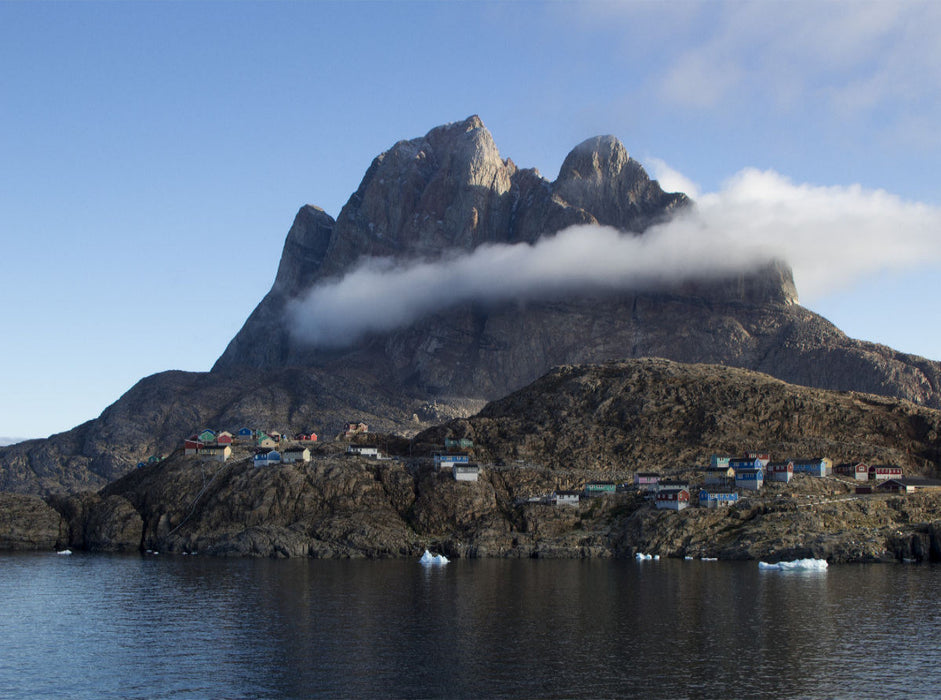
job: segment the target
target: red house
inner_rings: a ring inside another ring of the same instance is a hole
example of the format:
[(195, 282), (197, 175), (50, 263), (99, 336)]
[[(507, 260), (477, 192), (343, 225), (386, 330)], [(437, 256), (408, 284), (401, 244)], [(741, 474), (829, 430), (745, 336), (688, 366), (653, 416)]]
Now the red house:
[(900, 479), (903, 475), (902, 468), (897, 466), (880, 465), (878, 466), (874, 465), (869, 467), (869, 479), (875, 481), (881, 481), (891, 479)]
[(656, 496), (656, 507), (659, 509), (666, 509), (679, 510), (684, 509), (689, 506), (690, 492), (686, 489), (669, 488), (671, 489), (663, 489), (658, 492)]

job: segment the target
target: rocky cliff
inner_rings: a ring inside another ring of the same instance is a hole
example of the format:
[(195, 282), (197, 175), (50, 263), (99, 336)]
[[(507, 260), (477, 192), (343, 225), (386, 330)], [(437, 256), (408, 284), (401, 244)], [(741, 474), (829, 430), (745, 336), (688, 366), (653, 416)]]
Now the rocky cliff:
[[(188, 434), (205, 426), (236, 429), (244, 424), (334, 434), (347, 419), (365, 420), (378, 429), (410, 435), (454, 415), (465, 415), (537, 378), (556, 365), (649, 357), (721, 364), (758, 370), (799, 385), (897, 396), (926, 406), (941, 407), (941, 371), (938, 363), (849, 338), (824, 319), (799, 306), (788, 266), (777, 262), (723, 279), (617, 292), (574, 293), (522, 303), (464, 302), (430, 313), (402, 327), (362, 337), (346, 347), (318, 348), (294, 335), (284, 310), (314, 285), (343, 276), (363, 258), (385, 256), (397, 261), (433, 260), (494, 243), (530, 243), (575, 224), (601, 224), (641, 236), (651, 226), (692, 205), (682, 193), (664, 193), (614, 136), (590, 138), (571, 151), (554, 182), (502, 158), (489, 132), (477, 116), (431, 130), (426, 136), (398, 143), (375, 159), (336, 220), (315, 206), (302, 207), (288, 233), (275, 283), (209, 373), (166, 372), (143, 379), (95, 420), (52, 438), (0, 448), (0, 490), (45, 494), (99, 488), (151, 454), (166, 455)], [(381, 306), (382, 298), (363, 302)]]

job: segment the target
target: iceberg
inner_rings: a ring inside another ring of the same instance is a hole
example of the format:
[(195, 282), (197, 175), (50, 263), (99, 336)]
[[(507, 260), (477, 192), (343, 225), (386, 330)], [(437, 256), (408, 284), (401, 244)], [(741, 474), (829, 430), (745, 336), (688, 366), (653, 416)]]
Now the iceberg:
[(824, 559), (799, 559), (801, 560), (785, 561), (774, 563), (770, 563), (759, 561), (759, 570), (765, 570), (794, 571), (825, 571), (828, 567), (828, 562)]
[(420, 559), (420, 563), (424, 565), (443, 565), (449, 563), (449, 560), (443, 555), (433, 555), (426, 549), (424, 553)]
[(72, 555), (72, 551), (68, 549), (63, 549), (65, 550), (58, 551), (57, 554), (60, 555), (69, 556), (67, 555)]

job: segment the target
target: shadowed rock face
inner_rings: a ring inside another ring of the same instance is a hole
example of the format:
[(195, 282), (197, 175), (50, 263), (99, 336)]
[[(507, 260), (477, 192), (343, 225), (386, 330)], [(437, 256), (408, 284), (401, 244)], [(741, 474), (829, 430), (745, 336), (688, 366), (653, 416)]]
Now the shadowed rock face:
[(663, 192), (614, 136), (597, 136), (578, 145), (565, 160), (554, 183), (501, 157), (488, 130), (477, 117), (432, 129), (423, 137), (400, 142), (376, 158), (336, 220), (315, 206), (301, 207), (287, 236), (275, 283), (209, 373), (166, 372), (143, 379), (96, 419), (52, 438), (0, 448), (0, 490), (45, 494), (98, 489), (151, 454), (168, 454), (188, 434), (205, 426), (233, 429), (246, 425), (334, 434), (347, 419), (363, 419), (380, 430), (410, 434), (456, 414), (465, 415), (545, 374), (552, 366), (655, 356), (686, 362), (708, 362), (758, 370), (796, 384), (895, 396), (933, 407), (940, 407), (941, 374), (938, 363), (849, 338), (824, 319), (800, 307), (789, 268), (777, 263), (720, 281), (687, 283), (675, 287), (521, 303), (457, 305), (389, 333), (364, 338), (351, 347), (327, 351), (296, 341), (285, 321), (285, 305), (318, 282), (341, 276), (365, 256), (388, 256), (399, 260), (430, 259), (486, 244), (531, 242), (576, 224), (601, 224), (642, 235), (649, 226), (690, 205), (686, 195)]

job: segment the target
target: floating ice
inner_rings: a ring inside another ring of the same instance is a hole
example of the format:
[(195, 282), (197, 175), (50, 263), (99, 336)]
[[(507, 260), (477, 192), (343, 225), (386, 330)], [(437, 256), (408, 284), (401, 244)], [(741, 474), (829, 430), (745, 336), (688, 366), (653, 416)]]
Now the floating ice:
[[(643, 560), (650, 560), (654, 559), (653, 555), (638, 552), (635, 555), (636, 560), (640, 561)], [(659, 556), (656, 557), (659, 559)]]
[(703, 557), (702, 556), (701, 561), (712, 562), (717, 561), (719, 560), (715, 557)]
[(694, 557), (687, 555), (688, 556), (684, 556), (684, 560), (689, 561), (694, 560)]
[(68, 549), (63, 549), (65, 550), (58, 551), (57, 554), (59, 555), (63, 555), (67, 556), (72, 554), (72, 551)]
[(443, 555), (433, 555), (426, 549), (419, 562), (424, 565), (443, 565), (449, 563), (449, 560)]
[(759, 561), (759, 569), (764, 570), (797, 571), (797, 570), (806, 571), (822, 571), (828, 569), (828, 562), (824, 559), (811, 559), (803, 559), (784, 562), (770, 563)]

